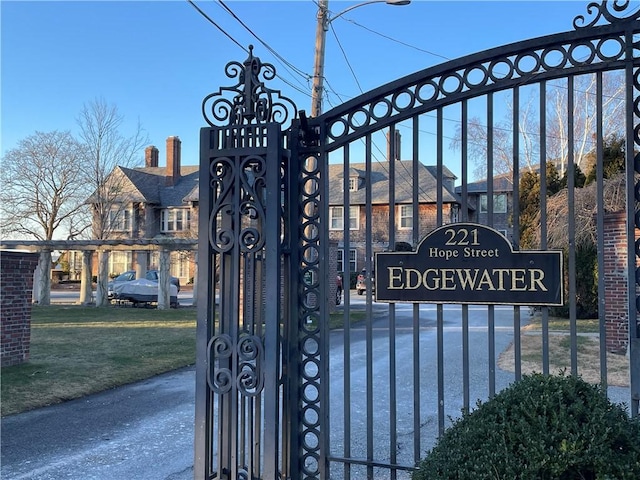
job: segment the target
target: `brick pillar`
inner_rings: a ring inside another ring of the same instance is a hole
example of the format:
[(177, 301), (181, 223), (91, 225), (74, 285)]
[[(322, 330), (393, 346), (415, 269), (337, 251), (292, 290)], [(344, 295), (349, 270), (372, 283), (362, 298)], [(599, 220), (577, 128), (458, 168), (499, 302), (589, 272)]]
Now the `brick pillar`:
[(605, 213), (604, 220), (604, 270), (603, 274), (604, 282), (606, 342), (606, 348), (609, 353), (626, 354), (629, 340), (629, 328), (627, 310), (627, 294), (628, 290), (627, 279), (626, 212)]
[(2, 367), (20, 364), (28, 361), (30, 352), (30, 336), (33, 282), (35, 269), (38, 264), (38, 254), (21, 252), (0, 251), (0, 268), (1, 316), (2, 320), (1, 325), (0, 363)]

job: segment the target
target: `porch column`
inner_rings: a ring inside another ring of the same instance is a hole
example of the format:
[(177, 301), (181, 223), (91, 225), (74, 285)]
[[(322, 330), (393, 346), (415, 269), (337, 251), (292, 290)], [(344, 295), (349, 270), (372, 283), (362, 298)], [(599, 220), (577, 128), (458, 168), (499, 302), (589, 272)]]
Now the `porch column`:
[(136, 274), (136, 279), (141, 279), (145, 278), (148, 268), (147, 251), (134, 251), (135, 260), (134, 263)]
[(164, 248), (160, 251), (159, 260), (158, 296), (157, 309), (169, 309), (170, 307), (170, 251)]
[(89, 250), (82, 250), (82, 262), (81, 279), (79, 304), (84, 305), (88, 305), (92, 303), (92, 260), (93, 252)]
[(39, 274), (39, 278), (37, 278), (38, 288), (37, 287), (38, 294), (37, 301), (39, 305), (50, 305), (51, 275), (52, 260), (51, 259), (51, 250), (42, 250), (40, 253), (38, 265)]
[(103, 307), (109, 305), (108, 290), (108, 270), (109, 250), (98, 250), (98, 272), (97, 279), (96, 302), (96, 307)]

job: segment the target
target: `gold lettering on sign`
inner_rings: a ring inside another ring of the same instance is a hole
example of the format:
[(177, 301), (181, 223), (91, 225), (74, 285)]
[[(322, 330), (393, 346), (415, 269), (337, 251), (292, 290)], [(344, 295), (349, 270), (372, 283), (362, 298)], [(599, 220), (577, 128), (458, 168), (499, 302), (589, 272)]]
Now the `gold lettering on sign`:
[(387, 267), (388, 277), (388, 289), (401, 290), (416, 290), (422, 288), (432, 291), (439, 290), (488, 291), (502, 291), (547, 292), (549, 288), (544, 284), (545, 274), (543, 270), (535, 268), (496, 268), (492, 269), (466, 268), (428, 268), (423, 271), (413, 268), (405, 268), (401, 266)]

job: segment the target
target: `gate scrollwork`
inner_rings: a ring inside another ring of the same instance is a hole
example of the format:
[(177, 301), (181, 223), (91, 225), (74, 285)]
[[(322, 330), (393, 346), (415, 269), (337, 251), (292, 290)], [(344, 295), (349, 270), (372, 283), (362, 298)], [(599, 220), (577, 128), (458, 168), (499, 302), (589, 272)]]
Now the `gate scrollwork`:
[[(640, 19), (640, 9), (633, 12), (628, 12), (627, 10), (631, 4), (631, 0), (615, 0), (612, 2), (605, 0), (600, 3), (594, 1), (587, 6), (587, 14), (592, 17), (589, 22), (584, 15), (578, 15), (574, 20), (573, 25), (575, 29), (594, 27), (600, 20), (605, 19), (608, 23), (612, 23), (624, 20)], [(626, 14), (621, 14), (626, 12)]]
[(254, 397), (262, 391), (264, 384), (263, 366), (264, 362), (264, 348), (260, 337), (253, 335), (244, 335), (235, 343), (229, 334), (221, 334), (211, 338), (208, 345), (207, 358), (210, 369), (207, 381), (211, 390), (220, 395), (228, 394), (234, 385), (242, 396)]

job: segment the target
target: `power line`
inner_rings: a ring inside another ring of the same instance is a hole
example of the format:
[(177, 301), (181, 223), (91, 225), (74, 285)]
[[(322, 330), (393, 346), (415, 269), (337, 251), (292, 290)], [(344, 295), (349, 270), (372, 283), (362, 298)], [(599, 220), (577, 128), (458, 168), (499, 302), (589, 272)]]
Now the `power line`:
[(355, 81), (361, 93), (365, 93), (364, 92), (352, 66), (341, 43), (332, 24), (331, 29), (333, 33), (337, 43), (341, 51), (349, 69), (350, 70)]
[(407, 43), (389, 36), (365, 26), (354, 21), (350, 19), (344, 18), (344, 20), (349, 22), (374, 34), (391, 41), (399, 44), (427, 54), (447, 60), (451, 60), (450, 58), (428, 50)]
[[(246, 53), (249, 53), (249, 50), (245, 47), (231, 35), (226, 31), (219, 25), (208, 15), (193, 2), (193, 0), (186, 0), (191, 5), (209, 22), (213, 25), (228, 38), (239, 47)], [(276, 77), (280, 79), (284, 83), (298, 92), (310, 97), (311, 93), (307, 90), (305, 90), (293, 84), (289, 81), (284, 78), (280, 75), (276, 73)]]
[(287, 60), (261, 38), (248, 26), (240, 19), (230, 7), (225, 4), (223, 0), (218, 0), (218, 4), (220, 5), (242, 26), (256, 39), (284, 65), (290, 68), (295, 73), (307, 81), (313, 78), (312, 76), (298, 68)]
[(240, 48), (248, 54), (249, 50), (241, 44), (212, 19), (202, 10), (191, 0), (186, 1), (195, 8), (203, 17), (217, 28), (221, 32), (226, 36)]

